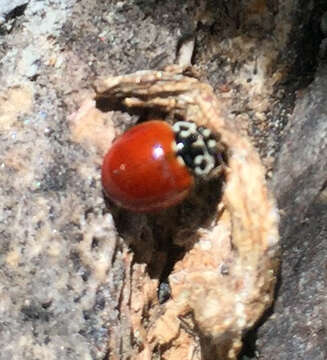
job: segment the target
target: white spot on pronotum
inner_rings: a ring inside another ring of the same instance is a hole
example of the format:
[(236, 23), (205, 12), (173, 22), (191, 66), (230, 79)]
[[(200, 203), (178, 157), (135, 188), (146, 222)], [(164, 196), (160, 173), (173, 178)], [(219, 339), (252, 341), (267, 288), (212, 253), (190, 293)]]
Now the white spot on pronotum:
[(211, 134), (211, 133), (210, 129), (206, 128), (205, 127), (202, 131), (202, 135), (205, 137), (209, 137)]
[(190, 154), (192, 157), (192, 163), (190, 166), (195, 174), (199, 176), (203, 176), (208, 175), (215, 166), (215, 158), (210, 152), (217, 147), (217, 143), (215, 139), (209, 138), (212, 134), (210, 129), (203, 127), (198, 128), (194, 122), (186, 121), (177, 121), (173, 126), (173, 130), (177, 135), (180, 141), (176, 145), (174, 149), (178, 154), (185, 150), (187, 151), (190, 146)]
[(194, 142), (192, 143), (192, 147), (197, 147), (205, 149), (205, 146), (206, 148), (205, 142), (204, 142), (202, 137), (198, 137), (198, 139)]
[(173, 126), (173, 131), (179, 134), (182, 138), (186, 138), (190, 136), (192, 134), (196, 134), (197, 132), (197, 128), (195, 123), (184, 121), (177, 121)]
[[(210, 172), (214, 167), (215, 163), (213, 157), (211, 156), (206, 152), (204, 155), (200, 155), (196, 156), (194, 160), (194, 164), (196, 165), (195, 170), (194, 170), (197, 175), (205, 175), (210, 173)], [(202, 163), (205, 162), (205, 167), (203, 168), (200, 166), (204, 164)]]
[(179, 143), (177, 144), (174, 140), (172, 143), (172, 150), (174, 153), (178, 153), (178, 152), (183, 150), (184, 146), (184, 144), (183, 143)]
[(176, 150), (178, 151), (182, 151), (184, 147), (184, 144), (182, 143), (178, 143), (176, 146)]
[(209, 139), (211, 140), (208, 140), (207, 145), (209, 148), (215, 148), (217, 146), (217, 142), (213, 139)]

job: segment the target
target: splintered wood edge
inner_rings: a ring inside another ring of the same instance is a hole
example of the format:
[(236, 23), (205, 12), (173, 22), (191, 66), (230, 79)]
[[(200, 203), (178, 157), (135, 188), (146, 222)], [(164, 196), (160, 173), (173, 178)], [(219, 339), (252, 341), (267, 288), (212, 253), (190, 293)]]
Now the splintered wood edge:
[(171, 66), (168, 71), (147, 71), (98, 81), (95, 86), (96, 98), (121, 98), (127, 107), (142, 107), (166, 109), (168, 111), (175, 111), (182, 112), (186, 118), (196, 122), (200, 125), (205, 125), (220, 135), (221, 142), (227, 147), (228, 167), (226, 171), (226, 182), (222, 201), (231, 218), (231, 239), (239, 268), (244, 268), (256, 282), (258, 288), (250, 294), (240, 295), (240, 301), (245, 307), (245, 323), (236, 324), (232, 331), (235, 331), (235, 351), (229, 358), (235, 358), (240, 347), (239, 342), (242, 331), (252, 326), (272, 303), (275, 284), (279, 267), (279, 237), (278, 228), (279, 220), (278, 211), (274, 200), (267, 188), (264, 169), (256, 151), (247, 138), (241, 136), (235, 128), (233, 123), (226, 121), (222, 114), (216, 97), (212, 89), (208, 84), (202, 83), (194, 78), (181, 75), (181, 67)]

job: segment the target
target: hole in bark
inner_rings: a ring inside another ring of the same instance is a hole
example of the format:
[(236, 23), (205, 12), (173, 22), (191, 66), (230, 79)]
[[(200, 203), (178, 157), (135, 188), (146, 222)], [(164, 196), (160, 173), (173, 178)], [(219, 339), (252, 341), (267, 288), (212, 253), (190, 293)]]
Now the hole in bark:
[[(140, 263), (146, 263), (148, 272), (151, 278), (158, 278), (164, 288), (170, 274), (176, 263), (184, 257), (185, 253), (191, 249), (197, 240), (196, 232), (201, 227), (207, 227), (211, 224), (216, 213), (216, 208), (221, 199), (221, 187), (224, 179), (220, 178), (198, 184), (195, 189), (185, 201), (178, 206), (153, 214), (139, 214), (130, 212), (119, 208), (112, 204), (108, 204), (114, 217), (117, 229), (133, 251), (135, 255), (135, 262)], [(166, 301), (169, 296), (169, 291), (164, 292), (158, 289), (158, 293), (161, 299), (160, 302)]]
[[(186, 252), (190, 250), (197, 240), (196, 231), (201, 227), (208, 227), (216, 214), (217, 206), (221, 200), (224, 177), (222, 175), (217, 178), (196, 181), (196, 185), (188, 197), (180, 204), (172, 208), (148, 214), (138, 214), (120, 208), (104, 195), (106, 204), (113, 216), (118, 231), (135, 254), (135, 263), (146, 263), (148, 272), (151, 278), (159, 279), (164, 289), (170, 274), (176, 263), (183, 258)], [(139, 115), (138, 123), (151, 119), (166, 119), (170, 121), (185, 120), (180, 114), (176, 114), (172, 117), (159, 108), (127, 109), (123, 103), (124, 97), (120, 98), (118, 94), (110, 95), (103, 93), (96, 100), (96, 107), (101, 111), (121, 111), (126, 112), (130, 115)], [(169, 298), (169, 291), (162, 291), (158, 288), (158, 294), (162, 303)], [(221, 161), (227, 164), (227, 150), (221, 156)], [(160, 98), (160, 93), (155, 95)]]

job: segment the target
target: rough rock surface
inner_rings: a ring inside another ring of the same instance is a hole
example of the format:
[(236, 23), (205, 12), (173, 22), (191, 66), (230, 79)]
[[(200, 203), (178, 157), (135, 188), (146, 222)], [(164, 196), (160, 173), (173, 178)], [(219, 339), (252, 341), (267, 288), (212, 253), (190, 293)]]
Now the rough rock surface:
[[(185, 216), (170, 228), (165, 227), (166, 213), (159, 218), (109, 212), (105, 205), (99, 180), (100, 147), (93, 145), (92, 130), (103, 134), (97, 138), (102, 145), (138, 119), (117, 114), (112, 116), (115, 129), (109, 127), (106, 135), (103, 130), (109, 122), (106, 116), (98, 116), (96, 124), (86, 122), (83, 131), (74, 133), (68, 123), (71, 116), (91, 94), (92, 83), (98, 76), (122, 74), (164, 66), (173, 62), (180, 37), (194, 30), (197, 40), (193, 61), (224, 101), (228, 114), (253, 140), (260, 152), (270, 178), (280, 146), (280, 137), (287, 144), (286, 124), (293, 109), (296, 90), (307, 86), (315, 67), (321, 38), (320, 19), (327, 6), (324, 1), (256, 0), (242, 1), (207, 1), (164, 2), (135, 0), (131, 1), (62, 0), (46, 1), (29, 0), (15, 11), (13, 0), (9, 9), (0, 4), (0, 233), (0, 337), (1, 359), (115, 359), (107, 348), (128, 349), (132, 347), (128, 317), (130, 293), (125, 285), (133, 281), (137, 285), (138, 274), (148, 272), (154, 284), (144, 288), (155, 303), (157, 299), (157, 284), (169, 275), (173, 263), (179, 259), (180, 247), (172, 246), (168, 252), (164, 242), (179, 231), (189, 235), (188, 208), (177, 210)], [(274, 188), (284, 212), (281, 229), (284, 243), (284, 263), (276, 308), (276, 318), (267, 321), (258, 333), (258, 348), (261, 359), (298, 359), (313, 360), (326, 358), (326, 316), (323, 305), (326, 300), (326, 286), (323, 279), (326, 275), (326, 232), (324, 178), (322, 163), (324, 154), (322, 150), (314, 157), (296, 163), (304, 170), (312, 160), (315, 171), (321, 170), (321, 178), (296, 170), (297, 179), (312, 178), (314, 182), (302, 182), (305, 203), (301, 209), (303, 217), (298, 217), (292, 193), (302, 192), (296, 182), (287, 184), (289, 190), (285, 195), (275, 175)], [(316, 83), (301, 100), (301, 92), (297, 91), (299, 106), (309, 111), (320, 81), (325, 75), (322, 67), (316, 78)], [(279, 160), (276, 174), (283, 178), (283, 172), (299, 159), (298, 153), (292, 152), (288, 161)], [(291, 137), (296, 149), (302, 149), (303, 138), (299, 130), (300, 137)], [(325, 111), (322, 104), (320, 109), (313, 118), (323, 118)], [(245, 349), (244, 358), (251, 356), (251, 346)], [(312, 137), (319, 139), (319, 131), (312, 129)], [(318, 96), (322, 99), (323, 86), (321, 82)], [(294, 125), (302, 111), (291, 119)], [(121, 359), (129, 357), (126, 351)]]
[(8, 21), (9, 17), (13, 17), (15, 16), (15, 12), (23, 11), (24, 6), (25, 7), (29, 0), (2, 0), (2, 1), (0, 5), (0, 25), (1, 25), (7, 21)]
[[(282, 214), (281, 231), (283, 235), (283, 252), (284, 260), (282, 270), (281, 282), (274, 310), (274, 316), (260, 329), (259, 348), (263, 350), (260, 359), (282, 360), (289, 360), (293, 358), (293, 354), (298, 353), (298, 359), (309, 359), (322, 360), (327, 358), (326, 326), (327, 322), (327, 297), (326, 286), (327, 264), (326, 260), (327, 242), (327, 199), (326, 195), (327, 161), (327, 65), (322, 63), (316, 74), (315, 80), (305, 91), (297, 101), (293, 114), (287, 127), (283, 141), (273, 180), (274, 189), (278, 197)], [(280, 349), (277, 354), (273, 355), (276, 348)]]

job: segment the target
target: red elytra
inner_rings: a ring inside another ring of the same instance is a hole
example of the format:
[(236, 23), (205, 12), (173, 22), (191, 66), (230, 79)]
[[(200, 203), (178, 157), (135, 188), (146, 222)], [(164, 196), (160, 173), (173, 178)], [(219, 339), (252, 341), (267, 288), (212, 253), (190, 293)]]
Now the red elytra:
[(104, 159), (102, 167), (102, 182), (105, 193), (113, 202), (122, 207), (133, 211), (144, 212), (163, 209), (180, 203), (188, 194), (194, 183), (193, 177), (186, 166), (178, 160), (174, 149), (175, 143), (175, 136), (172, 127), (164, 121), (153, 120), (136, 125), (115, 140)]

